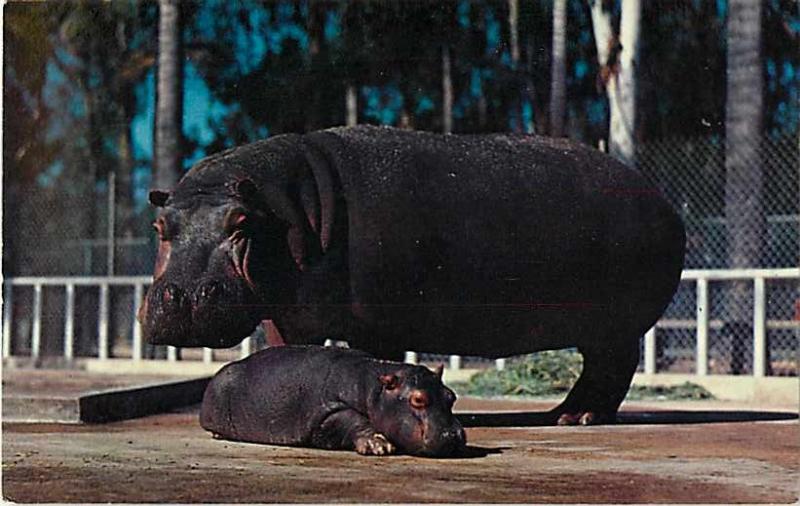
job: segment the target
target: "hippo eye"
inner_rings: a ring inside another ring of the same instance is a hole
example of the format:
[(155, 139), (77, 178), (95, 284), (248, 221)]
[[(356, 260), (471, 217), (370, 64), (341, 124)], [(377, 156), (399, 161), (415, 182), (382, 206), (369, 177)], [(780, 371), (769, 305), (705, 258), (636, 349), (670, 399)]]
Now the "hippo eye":
[(417, 390), (417, 391), (412, 392), (409, 398), (409, 402), (412, 407), (418, 409), (422, 409), (426, 408), (429, 404), (429, 397), (425, 392)]

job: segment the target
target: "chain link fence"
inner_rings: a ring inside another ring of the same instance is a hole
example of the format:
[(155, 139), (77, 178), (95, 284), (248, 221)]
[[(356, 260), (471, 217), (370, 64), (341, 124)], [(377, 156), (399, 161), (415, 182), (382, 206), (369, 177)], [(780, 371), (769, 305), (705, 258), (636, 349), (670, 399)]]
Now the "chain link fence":
[(725, 141), (716, 138), (668, 139), (642, 144), (637, 151), (638, 167), (650, 181), (656, 185), (681, 215), (686, 226), (687, 236), (685, 269), (719, 269), (730, 268), (731, 251), (729, 245), (732, 235), (755, 232), (754, 236), (761, 240), (759, 257), (747, 268), (772, 267), (796, 267), (800, 258), (800, 168), (798, 137), (765, 138), (761, 143), (759, 160), (749, 170), (762, 172), (763, 181), (762, 219), (753, 220), (752, 224), (761, 224), (762, 230), (734, 230), (728, 228), (725, 214), (726, 196)]
[[(662, 192), (683, 217), (687, 233), (685, 269), (730, 269), (732, 236), (743, 233), (761, 243), (754, 249), (761, 252), (748, 268), (797, 268), (800, 255), (800, 160), (797, 137), (788, 137), (766, 138), (760, 143), (759, 158), (749, 170), (761, 171), (763, 178), (762, 201), (758, 207), (764, 214), (747, 222), (758, 230), (739, 230), (728, 226), (726, 215), (726, 198), (732, 198), (726, 193), (725, 142), (714, 138), (696, 139), (670, 139), (641, 145), (637, 152), (639, 168)], [(709, 284), (709, 354), (708, 373), (713, 374), (751, 374), (753, 370), (753, 283), (740, 281), (720, 281)], [(795, 308), (800, 300), (800, 284), (797, 279), (769, 280), (766, 286), (767, 318), (767, 375), (797, 375), (800, 332)], [(695, 371), (696, 326), (694, 322), (696, 306), (696, 283), (683, 281), (663, 319), (671, 326), (658, 329), (656, 371), (661, 372), (691, 372)]]

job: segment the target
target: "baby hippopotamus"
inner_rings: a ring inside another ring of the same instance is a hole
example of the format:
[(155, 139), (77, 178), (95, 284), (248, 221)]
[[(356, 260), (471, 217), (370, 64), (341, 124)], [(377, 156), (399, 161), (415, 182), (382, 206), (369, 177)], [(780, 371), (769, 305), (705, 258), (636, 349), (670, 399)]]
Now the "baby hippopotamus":
[(217, 437), (237, 441), (321, 448), (354, 450), (363, 455), (385, 455), (397, 451), (420, 456), (440, 457), (456, 455), (465, 448), (465, 432), (451, 411), (456, 395), (441, 383), (441, 368), (435, 373), (424, 367), (376, 359), (361, 351), (340, 348), (313, 346), (282, 346), (269, 348), (223, 367), (210, 382), (205, 392), (200, 415), (200, 425)]

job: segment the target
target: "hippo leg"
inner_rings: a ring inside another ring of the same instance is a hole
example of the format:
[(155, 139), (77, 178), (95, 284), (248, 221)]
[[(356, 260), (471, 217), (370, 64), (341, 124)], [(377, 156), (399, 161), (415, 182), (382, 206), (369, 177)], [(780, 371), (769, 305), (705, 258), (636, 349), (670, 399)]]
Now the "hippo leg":
[(385, 436), (375, 431), (368, 418), (353, 409), (345, 409), (329, 415), (312, 436), (312, 445), (319, 448), (330, 449), (353, 449), (362, 455), (387, 455), (395, 452), (395, 447)]
[(624, 344), (612, 344), (605, 348), (578, 347), (583, 357), (583, 369), (579, 378), (563, 402), (551, 411), (557, 425), (589, 425), (615, 422), (617, 410), (627, 394), (632, 378), (639, 361), (638, 339)]

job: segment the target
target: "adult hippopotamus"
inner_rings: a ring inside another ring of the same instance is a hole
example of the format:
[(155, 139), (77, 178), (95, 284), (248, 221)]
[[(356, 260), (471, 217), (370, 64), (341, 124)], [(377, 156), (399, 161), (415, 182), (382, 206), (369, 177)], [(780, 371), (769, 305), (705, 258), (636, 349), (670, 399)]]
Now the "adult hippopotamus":
[(456, 455), (464, 449), (466, 440), (463, 429), (451, 412), (456, 395), (441, 383), (441, 368), (433, 372), (424, 367), (374, 359), (362, 351), (314, 346), (280, 346), (267, 349), (224, 367), (213, 378), (206, 389), (200, 415), (201, 426), (219, 438), (249, 442), (322, 448), (354, 450), (363, 455), (387, 455), (396, 451), (419, 456), (442, 457)]
[(342, 340), (382, 358), (397, 358), (403, 350), (497, 357), (575, 346), (584, 357), (583, 373), (563, 403), (553, 411), (553, 422), (572, 424), (613, 420), (639, 361), (639, 338), (659, 319), (677, 287), (683, 262), (685, 235), (681, 219), (639, 172), (588, 146), (565, 140), (523, 135), (443, 135), (382, 127), (360, 126), (277, 136), (219, 153), (199, 161), (171, 192), (152, 191), (149, 200), (161, 209), (155, 224), (160, 240), (153, 282), (139, 316), (148, 342), (178, 346), (230, 347), (249, 335), (261, 320), (271, 320), (285, 343), (321, 343), (327, 338)]

